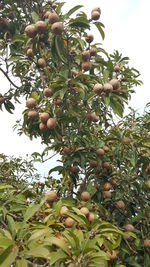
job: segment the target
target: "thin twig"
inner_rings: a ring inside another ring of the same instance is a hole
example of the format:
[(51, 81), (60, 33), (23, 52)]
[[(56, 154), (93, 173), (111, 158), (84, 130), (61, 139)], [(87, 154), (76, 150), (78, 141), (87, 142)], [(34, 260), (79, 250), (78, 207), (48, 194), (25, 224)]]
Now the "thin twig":
[(6, 72), (1, 68), (0, 69), (0, 70), (5, 76), (14, 87), (18, 89), (19, 87), (14, 84), (12, 80), (11, 80)]

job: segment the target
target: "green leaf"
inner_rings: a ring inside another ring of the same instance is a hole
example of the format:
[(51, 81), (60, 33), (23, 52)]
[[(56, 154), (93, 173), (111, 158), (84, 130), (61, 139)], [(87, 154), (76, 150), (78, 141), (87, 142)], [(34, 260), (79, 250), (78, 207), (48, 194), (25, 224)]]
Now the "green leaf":
[(124, 109), (124, 105), (123, 104), (119, 102), (114, 100), (114, 99), (111, 98), (110, 105), (113, 110), (113, 112), (119, 116), (120, 117), (124, 116), (123, 115)]
[(49, 233), (49, 229), (45, 228), (47, 229), (43, 229), (39, 230), (39, 229), (34, 231), (34, 232), (30, 237), (28, 241), (29, 242), (33, 241), (34, 240), (41, 239), (39, 238), (43, 237)]
[(16, 258), (18, 253), (18, 249), (17, 246), (11, 246), (6, 249), (4, 251), (0, 256), (0, 266), (3, 267), (10, 267), (13, 262), (14, 262)]
[(0, 237), (0, 247), (7, 248), (12, 245), (13, 245), (14, 241), (8, 238), (2, 237)]
[(14, 187), (10, 185), (1, 185), (0, 188), (0, 190), (11, 189)]
[(30, 204), (25, 213), (24, 217), (24, 221), (27, 221), (40, 209), (41, 205), (32, 203), (33, 204)]
[(69, 255), (70, 255), (70, 251), (67, 245), (64, 241), (59, 239), (59, 238), (54, 237), (50, 237), (49, 240), (51, 243), (59, 247), (60, 248)]
[(15, 238), (16, 232), (15, 221), (14, 220), (11, 216), (7, 215), (8, 226), (9, 230), (12, 235), (13, 238)]
[(64, 42), (61, 36), (56, 35), (55, 37), (54, 35), (55, 45), (56, 52), (60, 60), (65, 63), (67, 62), (66, 53), (65, 47), (64, 46)]
[(28, 262), (24, 259), (20, 259), (22, 260), (17, 260), (16, 265), (16, 267), (28, 267)]
[(47, 258), (49, 253), (49, 250), (46, 248), (42, 246), (38, 246), (38, 247), (30, 249), (31, 250), (25, 251), (24, 252), (25, 256), (30, 257)]
[(65, 16), (65, 18), (69, 18), (74, 12), (83, 7), (82, 5), (78, 5), (69, 10)]
[(51, 262), (50, 260), (51, 265), (57, 262), (58, 262), (63, 259), (67, 258), (66, 252), (65, 254), (63, 251), (59, 250), (56, 251), (58, 252), (50, 252)]
[(39, 22), (39, 16), (34, 10), (31, 14), (32, 19), (35, 24), (38, 20)]
[(96, 22), (94, 23), (97, 28), (99, 31), (103, 40), (105, 39), (105, 34), (103, 29), (104, 25), (103, 24), (99, 22)]

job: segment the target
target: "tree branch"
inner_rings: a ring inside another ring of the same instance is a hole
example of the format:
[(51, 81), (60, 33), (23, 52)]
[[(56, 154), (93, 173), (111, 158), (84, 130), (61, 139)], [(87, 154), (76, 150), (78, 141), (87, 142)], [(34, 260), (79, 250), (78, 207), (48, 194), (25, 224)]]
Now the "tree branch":
[(0, 70), (5, 76), (8, 80), (14, 87), (18, 89), (19, 87), (14, 84), (12, 80), (11, 80), (6, 72), (1, 68), (0, 69)]

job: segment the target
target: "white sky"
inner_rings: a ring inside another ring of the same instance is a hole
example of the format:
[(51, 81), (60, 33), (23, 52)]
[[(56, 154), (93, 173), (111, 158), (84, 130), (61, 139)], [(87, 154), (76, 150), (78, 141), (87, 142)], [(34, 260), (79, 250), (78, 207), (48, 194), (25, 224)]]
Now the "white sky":
[[(131, 101), (130, 105), (142, 112), (143, 109), (147, 102), (150, 102), (149, 74), (150, 66), (149, 68), (150, 56), (150, 45), (149, 30), (150, 20), (149, 16), (150, 4), (150, 0), (96, 0), (90, 1), (86, 0), (66, 0), (66, 4), (64, 10), (66, 11), (78, 4), (84, 5), (83, 11), (90, 15), (92, 8), (100, 6), (102, 13), (100, 21), (105, 24), (105, 33), (106, 37), (103, 43), (104, 48), (109, 52), (113, 52), (115, 49), (122, 53), (124, 57), (128, 55), (131, 60), (131, 65), (139, 70), (141, 74), (141, 78), (144, 83), (144, 85), (138, 88)], [(5, 111), (4, 113), (0, 111), (1, 132), (0, 133), (0, 145), (1, 149), (0, 153), (4, 153), (8, 155), (24, 156), (35, 151), (42, 152), (44, 147), (40, 143), (40, 139), (31, 141), (25, 136), (18, 137), (16, 132), (12, 132), (12, 128), (16, 120), (20, 118), (23, 110), (22, 106), (17, 106), (16, 110), (14, 115), (10, 115)], [(7, 88), (7, 84), (0, 74), (1, 82), (1, 92)], [(97, 31), (95, 31), (95, 42), (102, 42)], [(44, 166), (40, 169), (44, 173)], [(51, 161), (51, 165), (55, 162)]]

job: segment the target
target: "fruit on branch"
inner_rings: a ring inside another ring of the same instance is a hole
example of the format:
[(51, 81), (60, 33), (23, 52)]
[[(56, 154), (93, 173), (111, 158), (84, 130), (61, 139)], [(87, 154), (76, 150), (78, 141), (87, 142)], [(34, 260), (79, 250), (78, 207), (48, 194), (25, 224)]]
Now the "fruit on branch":
[(121, 71), (121, 67), (119, 65), (115, 65), (114, 68), (115, 73), (116, 72), (120, 72)]
[(54, 191), (49, 191), (44, 195), (48, 197), (47, 200), (47, 202), (52, 202), (56, 200), (57, 198), (57, 193)]
[(82, 213), (87, 217), (89, 214), (89, 209), (85, 207), (83, 207), (80, 209), (81, 213)]
[(34, 110), (29, 110), (27, 114), (28, 116), (28, 118), (33, 119), (37, 119), (38, 115), (38, 112)]
[(46, 23), (43, 21), (37, 21), (35, 25), (38, 33), (42, 34), (43, 33), (46, 31)]
[(47, 98), (52, 96), (53, 94), (52, 89), (50, 88), (45, 88), (43, 92), (44, 96), (47, 97)]
[(108, 182), (104, 184), (103, 189), (105, 191), (109, 191), (112, 187), (111, 183)]
[(132, 224), (128, 224), (124, 226), (124, 230), (127, 232), (133, 232), (135, 228), (134, 227)]
[(88, 113), (87, 114), (87, 118), (90, 122), (94, 121), (92, 122), (98, 122), (99, 120), (99, 116), (96, 115), (95, 112), (90, 112)]
[(115, 203), (116, 207), (120, 209), (124, 209), (125, 207), (125, 203), (121, 200), (119, 201), (118, 201)]
[(87, 61), (89, 61), (90, 57), (90, 53), (89, 50), (85, 50), (87, 51), (83, 51), (81, 54), (82, 60)]
[(63, 33), (64, 29), (63, 23), (61, 22), (56, 22), (52, 24), (51, 31), (56, 35), (61, 35)]
[(97, 150), (96, 148), (96, 153), (98, 156), (102, 156), (106, 153), (105, 152), (102, 148), (98, 148)]
[(28, 48), (26, 54), (28, 57), (32, 57), (33, 56), (33, 52), (32, 48)]
[(63, 100), (61, 99), (54, 99), (54, 104), (57, 106), (61, 106), (63, 102)]
[(57, 122), (56, 118), (49, 118), (47, 122), (47, 128), (50, 129), (54, 129), (56, 126)]
[(104, 198), (111, 198), (112, 197), (112, 193), (109, 191), (103, 191), (103, 194)]
[(92, 159), (89, 163), (90, 167), (93, 168), (97, 167), (98, 163), (97, 161), (93, 160)]
[(93, 222), (95, 219), (95, 214), (94, 214), (90, 212), (88, 215), (88, 220), (89, 222)]
[(111, 252), (107, 251), (107, 253), (108, 257), (112, 260), (117, 259), (117, 254), (113, 249)]
[(149, 174), (150, 174), (150, 163), (146, 168), (146, 173)]
[(89, 61), (84, 62), (82, 64), (82, 68), (85, 72), (90, 70), (91, 68), (91, 62)]
[(36, 28), (35, 24), (31, 24), (31, 25), (26, 26), (25, 31), (26, 35), (31, 38), (34, 38), (37, 34), (37, 26)]
[(113, 87), (110, 83), (106, 83), (103, 85), (103, 89), (105, 93), (109, 93), (113, 91)]
[(122, 140), (123, 143), (128, 144), (132, 142), (131, 138), (128, 137), (124, 137)]
[(46, 66), (46, 62), (44, 58), (39, 58), (37, 62), (38, 66), (41, 68), (47, 67)]
[(49, 115), (47, 112), (44, 112), (40, 114), (40, 118), (41, 122), (46, 123), (50, 116)]
[(29, 98), (28, 100), (27, 98), (26, 105), (27, 107), (31, 109), (36, 107), (36, 100), (33, 98)]
[(147, 237), (144, 241), (144, 245), (146, 248), (150, 248), (150, 239), (147, 239)]
[(71, 149), (70, 148), (65, 146), (63, 149), (62, 153), (65, 155), (69, 155), (71, 153)]
[(66, 227), (72, 227), (75, 223), (75, 221), (70, 217), (69, 217), (65, 219), (64, 223)]
[(91, 47), (93, 48), (90, 48), (89, 53), (90, 51), (90, 56), (96, 56), (97, 53), (97, 49), (95, 47)]
[(66, 206), (62, 206), (60, 210), (60, 214), (61, 216), (65, 216), (66, 214), (69, 210)]
[(101, 12), (96, 11), (92, 11), (91, 18), (91, 19), (97, 21), (95, 20), (99, 20), (101, 14), (99, 13)]
[(115, 90), (116, 90), (120, 88), (120, 81), (117, 79), (112, 79), (112, 81), (111, 79), (109, 83), (113, 86), (114, 91)]
[(43, 17), (45, 18), (43, 19), (48, 19), (48, 18), (51, 13), (50, 11), (46, 11), (46, 12)]
[(100, 94), (103, 92), (103, 85), (98, 83), (94, 85), (93, 90), (95, 93), (99, 95)]
[(87, 34), (86, 41), (88, 43), (89, 43), (93, 42), (94, 38), (93, 34), (89, 34), (91, 33)]
[(108, 146), (104, 146), (103, 149), (106, 153), (110, 151), (110, 148)]
[(70, 171), (73, 173), (77, 173), (81, 170), (80, 169), (78, 166), (74, 165), (75, 166), (70, 167)]
[(110, 169), (110, 165), (111, 166), (109, 162), (103, 162), (102, 167), (105, 169)]
[(58, 15), (54, 12), (51, 13), (51, 11), (48, 16), (48, 20), (50, 24), (53, 24), (59, 21), (59, 19)]
[(92, 12), (96, 11), (100, 13), (101, 15), (101, 9), (98, 7), (95, 8), (94, 9), (93, 7)]
[(41, 122), (39, 125), (39, 129), (42, 131), (43, 131), (47, 130), (47, 125)]
[(90, 194), (88, 194), (90, 193), (85, 191), (81, 193), (81, 200), (85, 201), (86, 202), (90, 200), (91, 198)]

